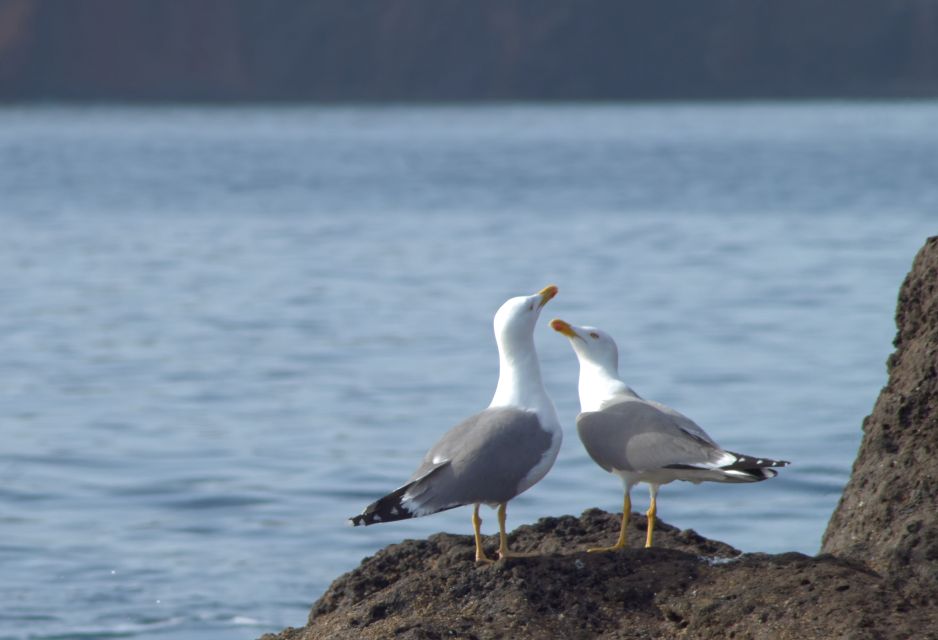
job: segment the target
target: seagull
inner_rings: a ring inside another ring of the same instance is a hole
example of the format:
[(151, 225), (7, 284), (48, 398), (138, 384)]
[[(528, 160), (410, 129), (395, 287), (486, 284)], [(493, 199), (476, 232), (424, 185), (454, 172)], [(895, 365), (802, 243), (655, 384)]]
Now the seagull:
[(592, 548), (588, 552), (614, 551), (626, 546), (626, 529), (631, 508), (630, 491), (635, 484), (645, 482), (651, 488), (645, 548), (652, 547), (657, 493), (660, 486), (676, 480), (690, 481), (696, 484), (705, 481), (737, 483), (762, 481), (777, 475), (773, 467), (786, 467), (790, 462), (739, 454), (723, 449), (699, 426), (686, 416), (663, 404), (643, 399), (618, 377), (618, 351), (615, 341), (607, 333), (590, 326), (577, 327), (559, 319), (550, 322), (552, 328), (568, 338), (578, 358), (580, 369), (578, 386), (581, 410), (576, 420), (578, 435), (591, 458), (603, 469), (620, 477), (624, 486), (624, 500), (621, 527), (617, 542), (610, 547)]
[(429, 450), (406, 484), (369, 505), (360, 514), (349, 519), (353, 527), (418, 517), (469, 504), (473, 505), (472, 519), (476, 563), (494, 562), (484, 554), (481, 540), (479, 508), (482, 503), (498, 509), (499, 535), (499, 560), (516, 554), (509, 553), (505, 528), (507, 502), (543, 479), (555, 462), (562, 440), (562, 431), (555, 407), (543, 384), (533, 333), (541, 308), (557, 294), (558, 288), (551, 284), (535, 294), (511, 298), (500, 307), (494, 317), (494, 328), (499, 357), (499, 378), (493, 399), (486, 409), (465, 419), (445, 433)]

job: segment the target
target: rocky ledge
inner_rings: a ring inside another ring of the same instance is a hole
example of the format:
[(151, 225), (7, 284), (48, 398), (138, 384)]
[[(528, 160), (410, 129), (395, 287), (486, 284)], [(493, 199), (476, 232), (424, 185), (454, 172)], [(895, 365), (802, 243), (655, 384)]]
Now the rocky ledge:
[(899, 294), (896, 351), (889, 359), (889, 381), (864, 425), (864, 438), (850, 481), (825, 533), (822, 556), (745, 554), (725, 544), (660, 522), (656, 527), (656, 549), (642, 550), (646, 519), (633, 513), (629, 530), (631, 547), (615, 553), (587, 554), (583, 549), (607, 542), (620, 516), (590, 509), (580, 517), (546, 518), (512, 532), (511, 549), (533, 555), (476, 567), (471, 537), (442, 534), (389, 546), (337, 580), (313, 606), (307, 626), (263, 636), (263, 640), (305, 640), (329, 638), (394, 638), (409, 639), (462, 638), (702, 638), (805, 639), (820, 638), (938, 638), (938, 359), (938, 239), (934, 237), (921, 250)]

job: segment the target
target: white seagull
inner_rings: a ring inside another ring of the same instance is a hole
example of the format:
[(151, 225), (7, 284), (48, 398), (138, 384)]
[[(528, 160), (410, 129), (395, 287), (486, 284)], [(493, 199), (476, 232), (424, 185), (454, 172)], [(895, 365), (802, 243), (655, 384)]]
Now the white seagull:
[(543, 385), (533, 334), (542, 307), (557, 294), (558, 287), (551, 285), (532, 295), (511, 298), (500, 307), (494, 318), (494, 327), (499, 356), (499, 379), (493, 399), (488, 408), (466, 419), (445, 433), (427, 453), (407, 483), (366, 507), (361, 514), (349, 519), (352, 526), (367, 525), (422, 516), (465, 505), (474, 504), (472, 517), (476, 562), (493, 562), (485, 555), (481, 542), (479, 509), (480, 503), (498, 508), (499, 534), (499, 558), (509, 557), (505, 524), (507, 502), (540, 481), (551, 468), (558, 454), (562, 439), (562, 429), (553, 403)]
[(606, 333), (593, 327), (578, 327), (556, 318), (550, 324), (554, 330), (568, 337), (578, 359), (580, 369), (578, 386), (581, 410), (576, 420), (578, 434), (588, 453), (599, 466), (622, 479), (625, 492), (621, 528), (617, 542), (612, 547), (590, 548), (589, 552), (618, 550), (626, 545), (626, 529), (631, 508), (630, 492), (635, 483), (646, 482), (650, 489), (650, 506), (647, 513), (648, 522), (645, 547), (652, 547), (657, 492), (660, 486), (678, 479), (697, 483), (708, 481), (739, 483), (761, 481), (778, 475), (772, 467), (786, 467), (790, 462), (739, 454), (723, 449), (695, 422), (666, 405), (643, 399), (618, 377), (618, 351), (615, 341)]

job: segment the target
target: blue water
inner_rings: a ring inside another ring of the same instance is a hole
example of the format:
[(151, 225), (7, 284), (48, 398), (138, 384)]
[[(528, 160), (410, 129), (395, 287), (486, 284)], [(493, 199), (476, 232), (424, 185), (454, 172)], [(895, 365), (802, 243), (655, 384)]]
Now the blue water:
[[(794, 461), (775, 481), (745, 486), (671, 484), (660, 492), (659, 516), (750, 551), (816, 551), (859, 444), (861, 423), (885, 381), (897, 289), (926, 236), (938, 230), (938, 102), (875, 104), (250, 108), (2, 108), (0, 118), (0, 638), (248, 638), (304, 622), (310, 605), (333, 579), (385, 544), (442, 530), (469, 533), (467, 509), (385, 526), (349, 529), (343, 520), (408, 477), (428, 444), (455, 422), (489, 403), (498, 370), (490, 318), (503, 300), (556, 282), (560, 289), (535, 334), (547, 382), (567, 431), (552, 474), (509, 506), (509, 525), (621, 503), (620, 484), (589, 461), (575, 437), (576, 365), (568, 344), (545, 325), (552, 316), (605, 328), (620, 341), (622, 374), (637, 391), (688, 413), (729, 449)], [(641, 488), (633, 495), (637, 510), (648, 500)]]

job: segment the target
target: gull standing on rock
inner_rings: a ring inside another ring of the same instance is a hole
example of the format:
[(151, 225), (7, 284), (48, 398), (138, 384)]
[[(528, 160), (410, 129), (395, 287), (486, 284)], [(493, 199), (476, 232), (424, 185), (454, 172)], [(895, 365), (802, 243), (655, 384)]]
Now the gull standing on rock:
[(696, 483), (707, 481), (739, 483), (761, 481), (778, 475), (772, 467), (786, 467), (790, 462), (738, 454), (723, 449), (699, 426), (687, 417), (663, 404), (642, 399), (618, 377), (618, 349), (613, 339), (603, 331), (592, 327), (576, 327), (556, 318), (550, 324), (554, 330), (568, 337), (578, 359), (580, 368), (578, 387), (581, 411), (576, 420), (578, 434), (588, 453), (598, 465), (622, 479), (625, 493), (619, 538), (613, 546), (592, 549), (588, 552), (617, 550), (625, 546), (627, 525), (631, 507), (630, 492), (635, 483), (644, 482), (650, 486), (650, 506), (647, 512), (646, 548), (652, 546), (657, 494), (659, 486), (679, 479)]
[(533, 295), (512, 298), (503, 304), (495, 314), (494, 327), (499, 356), (499, 379), (493, 399), (488, 408), (466, 419), (448, 431), (425, 455), (422, 462), (406, 484), (366, 507), (361, 514), (348, 519), (352, 525), (358, 526), (418, 517), (469, 504), (473, 505), (472, 521), (474, 533), (476, 562), (493, 562), (484, 553), (481, 540), (479, 509), (480, 503), (498, 508), (499, 536), (499, 559), (509, 556), (505, 524), (507, 502), (540, 481), (551, 468), (558, 454), (562, 439), (562, 431), (555, 408), (543, 385), (533, 333), (541, 308), (557, 294), (557, 287), (552, 285)]

